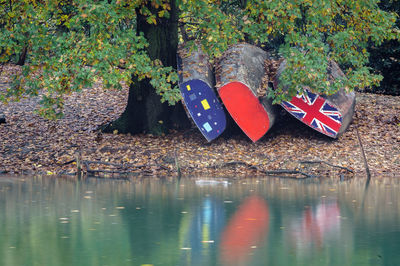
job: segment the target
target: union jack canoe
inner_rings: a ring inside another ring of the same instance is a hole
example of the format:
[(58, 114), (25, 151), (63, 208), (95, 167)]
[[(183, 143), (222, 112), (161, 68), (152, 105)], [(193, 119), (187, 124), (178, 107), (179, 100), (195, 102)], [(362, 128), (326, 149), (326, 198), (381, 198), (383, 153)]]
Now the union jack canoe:
[[(348, 92), (343, 88), (333, 95), (319, 95), (305, 88), (305, 93), (299, 94), (295, 96), (289, 101), (284, 101), (280, 104), (285, 110), (305, 124), (317, 131), (332, 138), (338, 138), (349, 126), (352, 120), (356, 101), (354, 92)], [(331, 60), (329, 66), (332, 77), (335, 79), (344, 75), (337, 64)], [(279, 78), (285, 66), (285, 61), (283, 61), (277, 71), (274, 82), (276, 88), (279, 84)]]

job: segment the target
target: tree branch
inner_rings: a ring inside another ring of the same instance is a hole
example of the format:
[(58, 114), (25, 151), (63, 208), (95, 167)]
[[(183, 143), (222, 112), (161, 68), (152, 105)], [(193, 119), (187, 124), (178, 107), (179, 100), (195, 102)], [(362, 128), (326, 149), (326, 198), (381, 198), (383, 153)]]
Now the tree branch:
[(358, 125), (356, 125), (356, 132), (357, 136), (361, 151), (362, 157), (364, 162), (364, 166), (366, 171), (367, 179), (367, 183), (368, 185), (371, 178), (371, 176), (368, 164), (365, 153), (361, 139), (358, 129)]
[(288, 174), (298, 174), (302, 175), (307, 178), (313, 178), (317, 177), (317, 176), (303, 172), (299, 170), (294, 169), (294, 170), (285, 169), (269, 170), (265, 170), (260, 168), (260, 167), (243, 162), (239, 161), (233, 161), (229, 162), (226, 162), (221, 164), (209, 166), (206, 168), (219, 168), (228, 166), (239, 165), (245, 166), (251, 169), (254, 169), (263, 173), (267, 175), (271, 175)]
[(301, 161), (298, 163), (303, 164), (325, 164), (332, 167), (337, 168), (343, 169), (349, 172), (354, 173), (354, 171), (346, 167), (341, 166), (332, 164), (328, 162), (320, 160), (316, 160), (318, 161)]

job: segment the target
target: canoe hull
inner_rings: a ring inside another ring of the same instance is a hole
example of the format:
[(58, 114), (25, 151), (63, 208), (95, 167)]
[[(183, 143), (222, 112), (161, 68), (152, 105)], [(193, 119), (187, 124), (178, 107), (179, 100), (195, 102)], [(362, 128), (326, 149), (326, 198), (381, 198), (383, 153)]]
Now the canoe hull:
[(226, 119), (224, 111), (221, 104), (220, 104), (216, 95), (210, 86), (206, 82), (197, 79), (193, 79), (180, 84), (180, 90), (185, 104), (193, 120), (205, 138), (209, 141), (211, 141), (219, 136), (226, 128)]
[(217, 90), (227, 110), (238, 125), (247, 136), (254, 142), (258, 140), (267, 133), (274, 123), (277, 112), (271, 101), (265, 97), (258, 97), (257, 91), (263, 84), (262, 80), (265, 74), (264, 61), (270, 57), (268, 53), (257, 47), (252, 45), (242, 43), (234, 46), (227, 50), (218, 62), (216, 68), (216, 72)]
[(226, 117), (225, 112), (213, 88), (215, 84), (215, 81), (211, 66), (207, 56), (200, 48), (192, 51), (182, 46), (179, 50), (178, 62), (179, 76), (180, 77), (179, 86), (184, 106), (197, 127), (206, 139), (210, 142), (222, 134), (226, 127)]
[(232, 82), (225, 85), (219, 89), (219, 94), (227, 110), (238, 125), (249, 138), (254, 142), (258, 140), (267, 132), (270, 127), (270, 122), (268, 114), (260, 103), (258, 99), (247, 86), (240, 82)]
[(334, 138), (336, 138), (342, 125), (343, 115), (336, 107), (329, 103), (329, 101), (322, 97), (307, 90), (305, 94), (298, 95), (293, 97), (290, 101), (283, 101), (281, 104), (282, 107), (292, 115), (301, 121), (315, 130), (328, 136)]
[[(337, 138), (347, 130), (353, 118), (356, 100), (354, 92), (348, 92), (343, 88), (333, 95), (322, 95), (311, 92), (308, 88), (304, 88), (305, 93), (296, 95), (289, 101), (282, 101), (281, 106), (292, 115), (308, 126), (321, 133), (332, 138)], [(334, 79), (339, 78), (344, 76), (344, 74), (335, 62), (331, 61), (329, 64), (329, 71)], [(279, 78), (286, 65), (284, 60), (279, 67), (274, 82), (275, 89), (279, 86)]]

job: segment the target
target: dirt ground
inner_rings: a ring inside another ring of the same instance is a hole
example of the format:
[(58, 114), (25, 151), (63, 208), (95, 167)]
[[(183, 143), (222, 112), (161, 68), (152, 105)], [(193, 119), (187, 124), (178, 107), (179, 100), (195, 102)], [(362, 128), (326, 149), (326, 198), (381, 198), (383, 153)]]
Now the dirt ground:
[[(373, 177), (400, 177), (400, 97), (361, 93), (357, 93), (357, 102), (354, 120), (346, 132), (335, 141), (309, 128), (282, 110), (278, 122), (262, 139), (254, 144), (242, 133), (227, 137), (220, 137), (209, 144), (196, 128), (179, 132), (174, 131), (165, 136), (108, 134), (102, 134), (97, 130), (99, 126), (116, 119), (125, 108), (128, 91), (103, 90), (99, 85), (83, 91), (66, 96), (65, 117), (57, 121), (48, 121), (33, 113), (38, 104), (38, 98), (25, 99), (16, 103), (0, 104), (0, 112), (6, 116), (6, 124), (0, 124), (0, 174), (23, 174), (72, 175), (77, 172), (78, 166), (76, 158), (79, 158), (83, 173), (108, 177), (119, 177), (127, 175), (178, 175), (177, 164), (183, 176), (234, 177), (247, 177), (270, 174), (298, 178), (313, 176), (336, 178), (349, 178), (357, 176), (366, 176), (366, 169), (357, 135), (357, 127), (361, 138), (370, 172)], [(6, 65), (0, 75), (0, 89), (4, 89), (10, 81), (10, 73), (19, 69), (15, 66)]]

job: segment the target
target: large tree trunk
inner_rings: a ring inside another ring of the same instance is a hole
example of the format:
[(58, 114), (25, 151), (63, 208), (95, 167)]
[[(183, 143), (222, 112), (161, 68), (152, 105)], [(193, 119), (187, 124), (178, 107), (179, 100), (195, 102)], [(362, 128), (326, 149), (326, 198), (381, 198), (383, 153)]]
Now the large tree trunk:
[(19, 55), (18, 60), (16, 63), (16, 65), (18, 65), (23, 66), (25, 63), (28, 50), (28, 47), (26, 46), (25, 45), (22, 51), (21, 51)]
[(5, 123), (6, 123), (6, 119), (4, 114), (0, 113), (0, 124)]
[[(117, 130), (121, 133), (149, 133), (157, 135), (168, 133), (169, 128), (178, 127), (188, 127), (190, 124), (180, 103), (174, 106), (170, 106), (166, 103), (160, 103), (160, 97), (147, 79), (139, 81), (133, 77), (129, 90), (128, 102), (125, 110), (121, 116), (116, 120), (108, 125), (103, 131), (110, 132)], [(176, 69), (176, 56), (178, 40), (178, 17), (176, 5), (174, 0), (171, 1), (170, 18), (158, 18), (156, 25), (146, 23), (146, 17), (137, 12), (137, 33), (143, 32), (146, 38), (149, 43), (148, 52), (151, 59), (160, 59), (164, 66), (172, 66)], [(148, 8), (154, 13), (158, 12), (148, 3)]]

